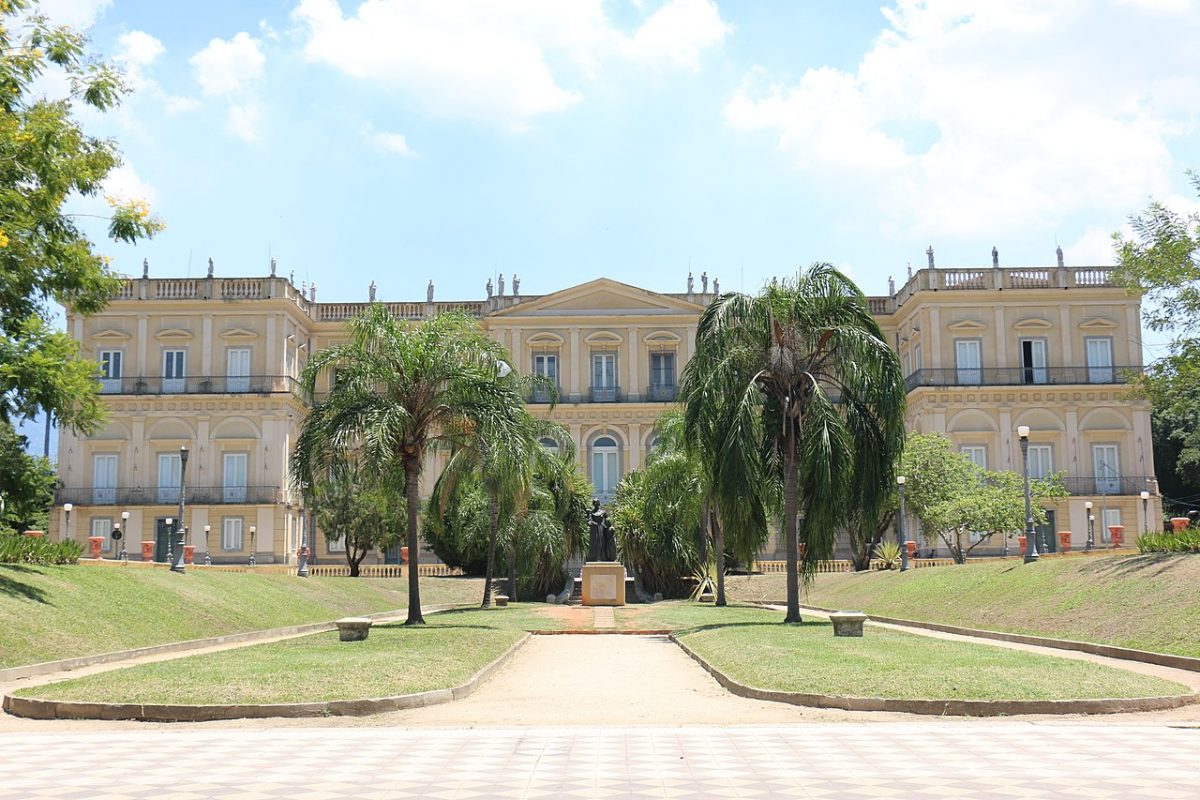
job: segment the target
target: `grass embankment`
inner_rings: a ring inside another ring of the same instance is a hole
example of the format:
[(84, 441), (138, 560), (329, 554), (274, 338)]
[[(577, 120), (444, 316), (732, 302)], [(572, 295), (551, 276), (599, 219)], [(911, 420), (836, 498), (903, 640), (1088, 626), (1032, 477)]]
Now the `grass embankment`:
[[(819, 575), (802, 601), (821, 607), (862, 610), (884, 616), (1077, 640), (1200, 657), (1200, 555), (1143, 555), (1116, 557), (1046, 558), (1028, 566), (1017, 560), (987, 562), (896, 572)], [(730, 593), (738, 598), (783, 602), (785, 593), (783, 574), (730, 579)]]
[(334, 631), (278, 642), (148, 664), (23, 690), (17, 694), (45, 699), (191, 705), (314, 702), (387, 697), (458, 686), (514, 644), (522, 634), (514, 629), (431, 625), (413, 628), (391, 625), (373, 627), (367, 641), (342, 643)]
[[(182, 576), (159, 569), (76, 566), (55, 567), (0, 565), (0, 668), (233, 633), (331, 620), (349, 614), (385, 611), (407, 607), (407, 581), (402, 579), (299, 578), (285, 575), (262, 575), (191, 570)], [(421, 578), (423, 605), (477, 602), (483, 592), (480, 580), (453, 578)]]

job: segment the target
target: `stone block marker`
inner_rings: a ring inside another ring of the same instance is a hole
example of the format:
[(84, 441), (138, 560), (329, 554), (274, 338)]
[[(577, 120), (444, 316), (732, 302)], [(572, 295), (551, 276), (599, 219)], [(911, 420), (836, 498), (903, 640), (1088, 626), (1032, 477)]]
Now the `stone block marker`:
[(507, 595), (500, 594), (494, 596), (494, 603), (496, 607), (502, 608), (507, 607), (509, 599)]
[(829, 618), (833, 624), (835, 637), (863, 637), (863, 626), (868, 617), (864, 612), (851, 611), (853, 612), (834, 612), (829, 614)]
[(348, 617), (340, 619), (335, 622), (339, 632), (339, 640), (345, 642), (366, 640), (373, 622), (370, 618), (362, 617)]

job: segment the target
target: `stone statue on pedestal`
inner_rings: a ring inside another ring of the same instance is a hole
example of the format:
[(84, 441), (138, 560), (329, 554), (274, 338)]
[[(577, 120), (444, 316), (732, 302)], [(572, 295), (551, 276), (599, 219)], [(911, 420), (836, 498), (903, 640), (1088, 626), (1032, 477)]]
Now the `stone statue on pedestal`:
[(214, 261), (211, 257), (208, 259), (207, 274), (208, 278), (214, 278)]
[(687, 279), (687, 294), (694, 294), (694, 280), (692, 272), (689, 271)]
[(998, 249), (994, 246), (991, 253), (992, 259), (992, 264), (993, 268), (999, 268), (999, 258)]
[(143, 258), (143, 270), (142, 279), (148, 279), (149, 275), (149, 267), (148, 258)]
[(498, 296), (503, 297), (505, 293), (505, 281), (503, 273), (500, 273), (498, 277), (497, 288)]
[(589, 540), (588, 561), (616, 561), (615, 531), (606, 511), (601, 508), (599, 499), (593, 499), (592, 509), (589, 513)]
[(369, 301), (373, 303), (376, 299), (376, 294), (377, 288), (376, 284), (373, 280), (369, 285), (368, 289), (369, 291)]
[(707, 272), (703, 271), (701, 275), (702, 294), (708, 294), (708, 279)]
[(487, 298), (489, 301), (492, 300), (494, 293), (494, 288), (493, 283), (490, 277), (489, 277), (486, 284), (486, 288)]
[(512, 277), (512, 293), (514, 297), (519, 296), (520, 282), (518, 275), (514, 273)]

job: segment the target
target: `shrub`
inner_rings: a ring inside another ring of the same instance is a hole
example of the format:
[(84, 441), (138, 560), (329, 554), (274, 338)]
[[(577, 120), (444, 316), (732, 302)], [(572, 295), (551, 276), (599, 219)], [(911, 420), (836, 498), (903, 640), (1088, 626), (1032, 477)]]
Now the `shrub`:
[(72, 539), (56, 542), (42, 537), (27, 537), (22, 535), (6, 534), (0, 536), (0, 563), (16, 563), (48, 565), (75, 564), (84, 551), (84, 546)]
[(1200, 528), (1191, 527), (1178, 532), (1150, 533), (1145, 533), (1138, 539), (1138, 548), (1140, 553), (1200, 553)]
[(897, 569), (901, 566), (902, 560), (902, 554), (901, 547), (897, 542), (891, 541), (876, 543), (874, 557), (879, 569), (892, 570)]

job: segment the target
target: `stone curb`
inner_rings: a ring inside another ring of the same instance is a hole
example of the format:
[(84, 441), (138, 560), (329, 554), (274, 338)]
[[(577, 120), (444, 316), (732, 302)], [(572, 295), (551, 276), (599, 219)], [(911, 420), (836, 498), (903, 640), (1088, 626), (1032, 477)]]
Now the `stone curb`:
[(196, 705), (107, 703), (45, 700), (7, 695), (3, 699), (3, 710), (15, 716), (36, 719), (76, 719), (131, 720), (157, 722), (196, 722), (251, 718), (287, 718), (341, 716), (364, 716), (449, 702), (464, 698), (473, 692), (482, 681), (511, 658), (530, 638), (526, 632), (504, 652), (462, 684), (449, 688), (392, 697), (303, 703), (224, 705), (220, 704)]
[(914, 700), (841, 696), (788, 692), (762, 689), (745, 685), (729, 677), (693, 651), (672, 634), (671, 639), (725, 688), (736, 695), (752, 699), (786, 703), (803, 706), (872, 712), (880, 711), (939, 716), (983, 716), (1105, 714), (1173, 709), (1200, 702), (1200, 692), (1176, 696), (1112, 699), (1041, 701), (1023, 700), (993, 701), (971, 700)]
[[(337, 629), (334, 622), (330, 621), (269, 629), (227, 634), (215, 637), (154, 645), (133, 649), (13, 667), (0, 670), (0, 683), (73, 670), (93, 665), (123, 661), (151, 655), (178, 653), (224, 644), (251, 643), (265, 639), (286, 638)], [(406, 613), (407, 609), (394, 610), (363, 615), (372, 619), (381, 619)], [(428, 613), (436, 613), (456, 606), (435, 606), (424, 610)]]
[[(958, 635), (1082, 652), (1116, 659), (1136, 661), (1200, 673), (1200, 658), (1141, 650), (1097, 643), (1052, 638), (1030, 635), (969, 628), (938, 623), (886, 617), (865, 612), (871, 621), (907, 627), (920, 628)], [(800, 608), (825, 613), (837, 613), (832, 610), (803, 604)]]

